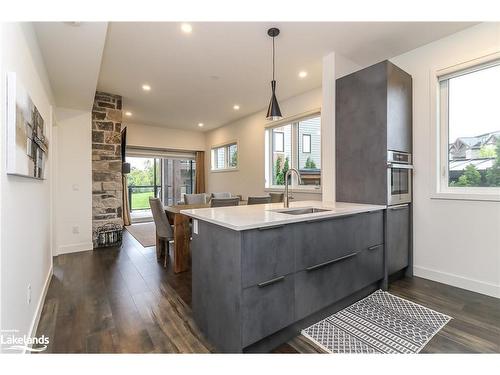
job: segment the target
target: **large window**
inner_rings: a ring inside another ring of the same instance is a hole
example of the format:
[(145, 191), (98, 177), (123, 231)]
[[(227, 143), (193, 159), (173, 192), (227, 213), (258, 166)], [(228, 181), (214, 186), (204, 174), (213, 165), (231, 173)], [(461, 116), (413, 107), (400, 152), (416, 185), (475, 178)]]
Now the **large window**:
[(211, 171), (235, 170), (238, 166), (238, 146), (236, 142), (232, 142), (230, 143), (218, 146), (212, 148), (211, 153)]
[(439, 76), (440, 140), (440, 165), (441, 169), (440, 178), (441, 192), (477, 193), (497, 193), (500, 186), (500, 59), (467, 67)]
[(289, 168), (293, 167), (299, 170), (303, 184), (299, 186), (298, 180), (294, 175), (290, 182), (292, 187), (306, 189), (319, 189), (321, 180), (321, 125), (319, 113), (308, 117), (286, 123), (282, 123), (277, 126), (271, 127), (266, 130), (266, 188), (281, 187), (284, 185), (286, 172)]

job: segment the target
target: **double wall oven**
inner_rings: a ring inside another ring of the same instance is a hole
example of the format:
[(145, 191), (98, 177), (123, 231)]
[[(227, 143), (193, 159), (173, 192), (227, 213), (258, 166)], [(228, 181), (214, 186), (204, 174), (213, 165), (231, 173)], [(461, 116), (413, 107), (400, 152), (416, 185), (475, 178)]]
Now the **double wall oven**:
[(404, 152), (389, 150), (387, 156), (387, 179), (388, 193), (387, 202), (388, 206), (410, 203), (412, 198), (412, 172), (413, 168), (412, 163), (412, 155)]

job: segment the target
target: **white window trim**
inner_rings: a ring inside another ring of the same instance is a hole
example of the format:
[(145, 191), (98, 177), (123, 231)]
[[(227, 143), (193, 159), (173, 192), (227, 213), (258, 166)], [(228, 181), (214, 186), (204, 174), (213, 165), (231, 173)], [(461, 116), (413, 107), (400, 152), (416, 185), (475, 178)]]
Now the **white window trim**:
[[(312, 154), (311, 153), (311, 145), (312, 147), (311, 140), (311, 134), (302, 134), (302, 153)], [(305, 151), (305, 144), (304, 142), (305, 140), (306, 137), (308, 140), (308, 150), (310, 151)]]
[(448, 134), (447, 117), (447, 111), (443, 111), (442, 106), (445, 104), (440, 102), (441, 94), (441, 86), (438, 78), (445, 76), (450, 76), (457, 72), (472, 68), (478, 65), (482, 65), (500, 59), (500, 52), (499, 50), (485, 52), (479, 57), (464, 61), (458, 62), (445, 68), (430, 69), (430, 110), (431, 142), (432, 145), (430, 158), (431, 164), (430, 168), (431, 176), (430, 199), (457, 200), (488, 201), (500, 201), (500, 188), (480, 187), (454, 187), (452, 188), (448, 186)]
[[(284, 185), (273, 185), (267, 182), (272, 170), (272, 159), (270, 156), (273, 152), (274, 137), (267, 134), (273, 134), (272, 129), (289, 125), (293, 125), (301, 121), (316, 117), (321, 117), (321, 109), (315, 109), (310, 111), (309, 111), (273, 122), (266, 126), (264, 135), (265, 139), (270, 137), (270, 141), (265, 140), (265, 182), (264, 192), (282, 192), (284, 188)], [(318, 193), (322, 193), (322, 185), (298, 185), (298, 180), (295, 174), (292, 174), (291, 183), (289, 187), (289, 192)], [(292, 130), (292, 145), (291, 143), (292, 153), (290, 163), (291, 165), (296, 167), (298, 162), (298, 151), (299, 139), (297, 132)], [(297, 150), (294, 153), (293, 150)]]
[[(239, 170), (239, 161), (240, 157), (239, 152), (240, 148), (239, 147), (239, 140), (233, 140), (219, 144), (213, 145), (210, 148), (210, 172), (213, 173), (230, 172), (234, 172)], [(224, 162), (225, 168), (213, 168), (213, 150), (219, 148), (223, 147), (225, 148), (224, 158)], [(229, 155), (228, 148), (232, 145), (236, 145), (238, 154), (236, 167), (229, 167), (228, 159)]]

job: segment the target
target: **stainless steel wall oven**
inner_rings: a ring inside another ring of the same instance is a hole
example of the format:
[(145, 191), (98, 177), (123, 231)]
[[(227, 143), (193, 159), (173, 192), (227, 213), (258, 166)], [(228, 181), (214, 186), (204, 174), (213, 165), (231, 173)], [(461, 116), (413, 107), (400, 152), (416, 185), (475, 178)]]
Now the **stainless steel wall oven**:
[(396, 205), (406, 203), (410, 203), (412, 198), (412, 172), (413, 168), (412, 163), (412, 155), (408, 153), (389, 150), (387, 156), (387, 178), (388, 194), (387, 205)]

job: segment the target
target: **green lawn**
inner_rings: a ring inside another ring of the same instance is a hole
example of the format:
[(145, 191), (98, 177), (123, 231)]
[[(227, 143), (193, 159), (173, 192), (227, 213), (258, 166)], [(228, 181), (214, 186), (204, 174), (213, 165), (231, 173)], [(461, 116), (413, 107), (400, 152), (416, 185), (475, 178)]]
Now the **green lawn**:
[(149, 197), (155, 196), (154, 195), (152, 191), (150, 192), (133, 192), (131, 196), (131, 200), (130, 204), (132, 210), (143, 209), (148, 209), (150, 208), (149, 203)]

